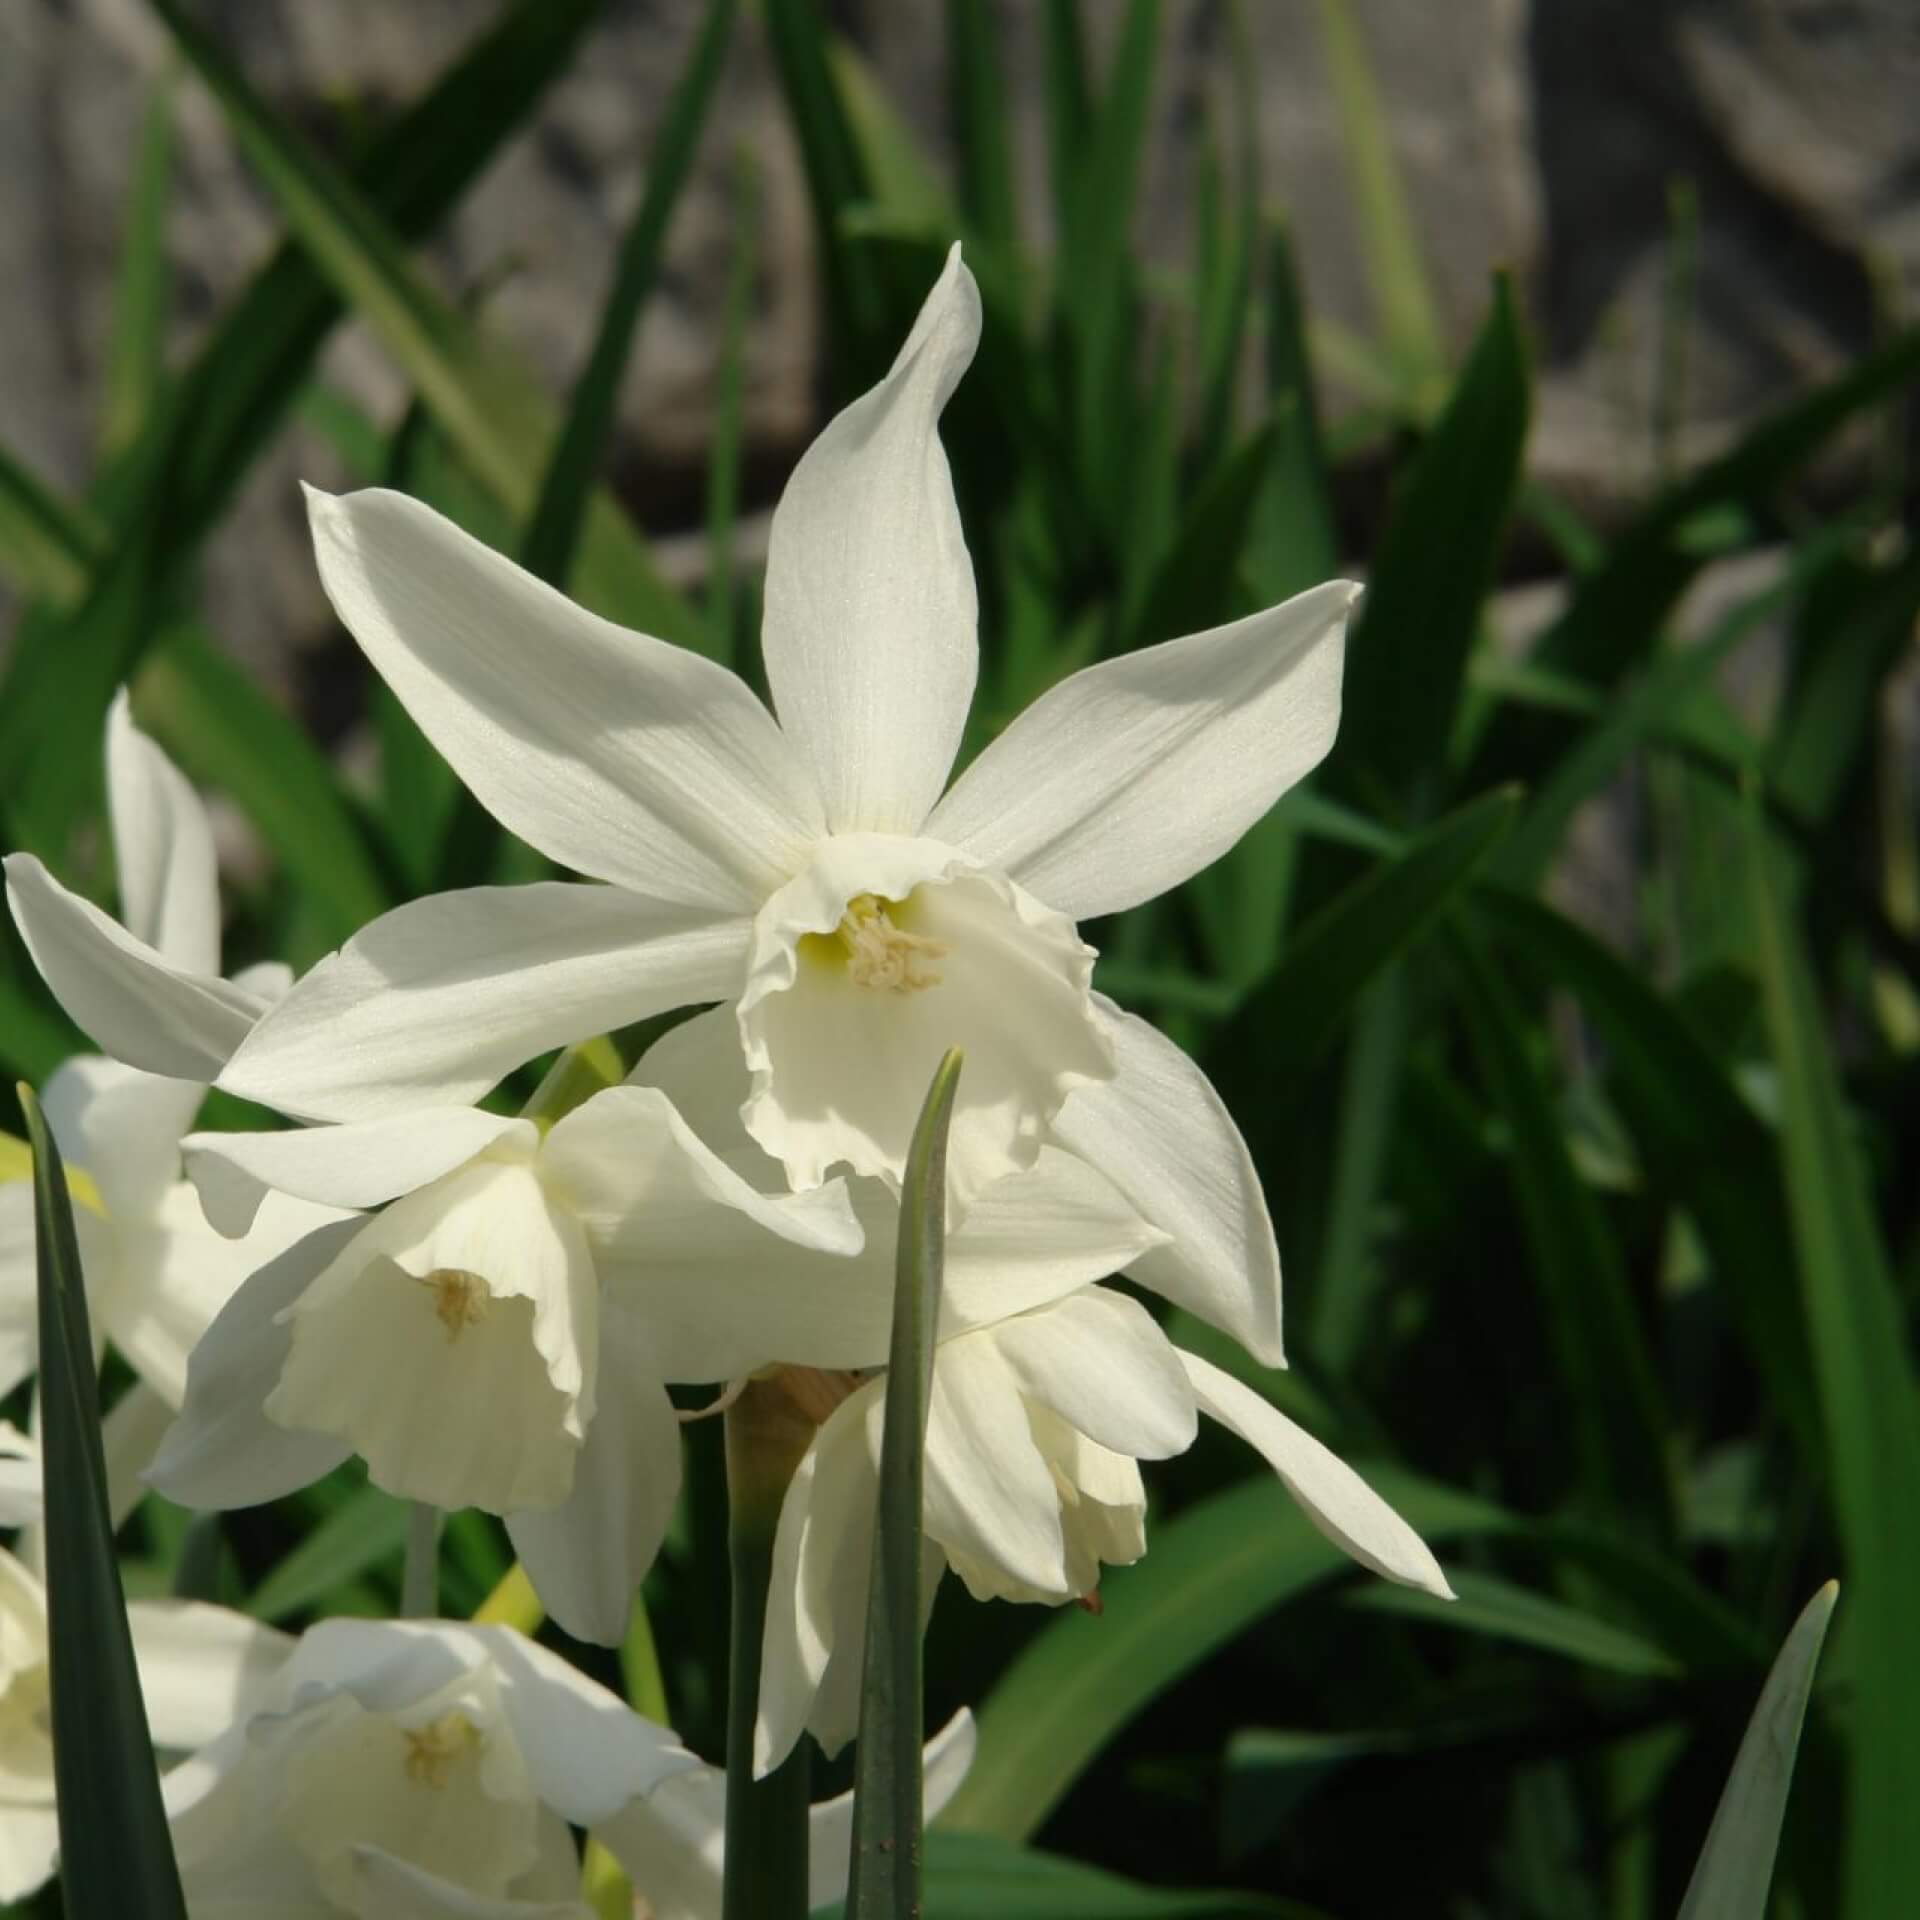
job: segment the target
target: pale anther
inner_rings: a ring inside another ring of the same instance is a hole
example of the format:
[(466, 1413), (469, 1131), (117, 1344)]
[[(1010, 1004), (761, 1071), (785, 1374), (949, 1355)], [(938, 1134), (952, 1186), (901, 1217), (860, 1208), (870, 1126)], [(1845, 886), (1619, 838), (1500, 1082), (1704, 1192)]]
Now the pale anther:
[(450, 1340), (455, 1339), (469, 1326), (477, 1323), (485, 1316), (489, 1294), (483, 1281), (471, 1273), (457, 1269), (436, 1269), (418, 1282), (432, 1291), (434, 1311), (446, 1329)]
[(404, 1731), (405, 1747), (404, 1771), (408, 1780), (437, 1789), (444, 1789), (452, 1768), (466, 1748), (478, 1739), (477, 1730), (465, 1715), (456, 1711), (449, 1713), (422, 1727)]
[(903, 994), (938, 985), (942, 976), (928, 963), (945, 957), (948, 949), (941, 943), (896, 927), (883, 900), (866, 892), (851, 898), (836, 933), (848, 956), (848, 974), (854, 984)]

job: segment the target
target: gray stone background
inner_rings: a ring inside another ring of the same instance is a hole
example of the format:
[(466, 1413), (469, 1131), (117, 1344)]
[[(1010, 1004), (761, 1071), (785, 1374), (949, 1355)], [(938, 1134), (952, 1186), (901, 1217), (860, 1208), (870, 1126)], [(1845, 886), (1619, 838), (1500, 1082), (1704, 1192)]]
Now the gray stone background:
[[(1456, 345), (1471, 337), (1495, 263), (1518, 271), (1543, 379), (1530, 458), (1537, 473), (1605, 517), (1649, 479), (1653, 383), (1673, 181), (1691, 181), (1700, 211), (1681, 452), (1695, 457), (1791, 390), (1845, 362), (1911, 304), (1920, 265), (1920, 0), (1358, 0), (1444, 325)], [(0, 438), (56, 483), (78, 489), (89, 472), (116, 251), (143, 102), (164, 38), (141, 0), (0, 0)], [(694, 523), (727, 253), (732, 154), (747, 144), (762, 173), (762, 271), (750, 351), (750, 506), (763, 506), (817, 421), (818, 286), (802, 183), (763, 41), (748, 9), (623, 397), (616, 477), (679, 568), (698, 573), (697, 545), (671, 536)], [(699, 19), (699, 0), (619, 0), (530, 125), (506, 148), (429, 255), (445, 286), (469, 294), (560, 390), (581, 361), (662, 105)], [(208, 0), (200, 12), (271, 100), (313, 130), (412, 98), (493, 13), (489, 0)], [(1266, 191), (1297, 232), (1312, 309), (1362, 333), (1375, 328), (1313, 0), (1249, 0)], [(296, 432), (258, 468), (209, 556), (211, 610), (227, 643), (289, 693), (302, 651), (328, 636), (301, 530), (294, 477), (338, 478), (328, 453)], [(181, 133), (171, 231), (176, 345), (187, 344), (263, 255), (277, 227), (204, 94), (190, 81), (179, 90)], [(1138, 245), (1172, 265), (1188, 259), (1195, 158), (1206, 105), (1225, 106), (1231, 38), (1219, 0), (1169, 0)], [(858, 0), (829, 8), (916, 127), (944, 139), (944, 40), (940, 0)], [(1038, 8), (1000, 0), (1030, 227), (1045, 234)], [(346, 328), (328, 352), (328, 375), (386, 418), (402, 387), (371, 338)], [(1110, 40), (1118, 0), (1088, 0), (1095, 41)]]

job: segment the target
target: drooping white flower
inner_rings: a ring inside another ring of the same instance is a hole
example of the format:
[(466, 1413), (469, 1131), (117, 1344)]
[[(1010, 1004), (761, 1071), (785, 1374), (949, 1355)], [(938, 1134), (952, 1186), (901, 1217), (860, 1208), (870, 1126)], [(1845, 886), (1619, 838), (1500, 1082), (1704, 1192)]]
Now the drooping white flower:
[(802, 1195), (762, 1195), (700, 1143), (657, 1089), (604, 1089), (549, 1128), (464, 1107), (272, 1134), (206, 1133), (190, 1141), (189, 1158), (215, 1223), (243, 1232), (267, 1193), (381, 1212), (312, 1237), (245, 1283), (192, 1357), (186, 1403), (150, 1478), (186, 1505), (228, 1507), (279, 1497), (359, 1452), (374, 1482), (403, 1497), (500, 1513), (549, 1611), (576, 1636), (613, 1643), (625, 1632), (632, 1594), (658, 1548), (680, 1480), (679, 1426), (664, 1383), (729, 1377), (779, 1357), (781, 1338), (833, 1324), (832, 1285), (790, 1275), (804, 1257), (809, 1276), (860, 1246), (860, 1231), (840, 1182)]
[(418, 901), (376, 921), (320, 967), (239, 1048), (223, 1084), (305, 1117), (357, 1120), (445, 1098), (468, 1100), (541, 1049), (690, 1001), (729, 1003), (751, 1079), (745, 1123), (803, 1188), (835, 1166), (894, 1175), (932, 1068), (950, 1044), (966, 1049), (951, 1161), (964, 1191), (1031, 1163), (1064, 1101), (1104, 1086), (1165, 1166), (1180, 1167), (1213, 1145), (1228, 1158), (1205, 1169), (1209, 1189), (1236, 1182), (1218, 1126), (1200, 1147), (1167, 1131), (1109, 1012), (1089, 993), (1091, 958), (1073, 922), (1146, 901), (1210, 863), (1325, 754), (1337, 723), (1344, 628), (1357, 590), (1338, 581), (1232, 625), (1099, 664), (1061, 683), (1015, 720), (944, 795), (976, 676), (975, 594), (937, 421), (979, 338), (979, 296), (955, 252), (886, 380), (835, 418), (800, 463), (774, 516), (762, 650), (779, 722), (738, 678), (705, 659), (590, 616), (416, 502), (385, 492), (309, 497), (321, 575), (338, 612), (408, 709), (493, 815), (556, 861), (597, 881), (469, 891)]
[(76, 1024), (113, 1058), (153, 1075), (205, 1084), (213, 1079), (254, 1024), (288, 988), (291, 972), (278, 962), (260, 963), (227, 980), (221, 976), (221, 919), (213, 839), (203, 804), (190, 784), (157, 746), (134, 726), (124, 689), (110, 708), (106, 739), (107, 796), (124, 925), (58, 883), (35, 856), (18, 852), (5, 858), (8, 898), (23, 940), (50, 990)]
[[(183, 1601), (133, 1602), (127, 1608), (150, 1734), (157, 1749), (182, 1751), (210, 1740), (268, 1691), (294, 1644), (285, 1635), (226, 1609)], [(59, 1847), (52, 1752), (45, 1592), (39, 1580), (13, 1555), (0, 1549), (0, 1901), (20, 1900), (49, 1879)]]

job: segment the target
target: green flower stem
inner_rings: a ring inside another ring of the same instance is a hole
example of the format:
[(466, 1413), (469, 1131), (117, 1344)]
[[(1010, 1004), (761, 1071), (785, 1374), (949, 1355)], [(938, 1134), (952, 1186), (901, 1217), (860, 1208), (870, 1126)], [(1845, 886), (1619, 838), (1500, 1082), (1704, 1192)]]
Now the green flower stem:
[(522, 1110), (522, 1117), (533, 1120), (543, 1131), (605, 1087), (617, 1085), (624, 1079), (624, 1068), (612, 1040), (603, 1034), (563, 1049)]
[(412, 1502), (409, 1511), (402, 1584), (400, 1614), (407, 1618), (430, 1618), (438, 1614), (438, 1552), (443, 1516), (439, 1508), (424, 1502)]
[(808, 1825), (810, 1753), (804, 1738), (781, 1766), (759, 1781), (753, 1775), (754, 1737), (765, 1613), (780, 1506), (787, 1486), (816, 1429), (814, 1420), (778, 1374), (749, 1384), (725, 1415), (730, 1520), (731, 1622), (723, 1920), (804, 1920), (808, 1909)]

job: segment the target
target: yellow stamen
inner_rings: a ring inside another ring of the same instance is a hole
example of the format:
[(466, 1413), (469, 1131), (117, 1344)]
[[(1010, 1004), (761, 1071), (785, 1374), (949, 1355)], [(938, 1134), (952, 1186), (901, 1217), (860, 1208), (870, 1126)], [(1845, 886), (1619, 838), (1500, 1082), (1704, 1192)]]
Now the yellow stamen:
[(418, 1729), (403, 1730), (405, 1744), (404, 1771), (408, 1780), (438, 1790), (446, 1787), (452, 1769), (467, 1748), (479, 1741), (478, 1731), (464, 1714), (454, 1711)]
[(460, 1269), (436, 1269), (417, 1282), (432, 1291), (434, 1311), (445, 1327), (450, 1340), (457, 1339), (467, 1326), (476, 1324), (485, 1317), (489, 1297), (485, 1284), (479, 1277)]
[(938, 984), (942, 976), (927, 963), (945, 957), (948, 949), (941, 943), (898, 927), (889, 914), (888, 903), (871, 893), (853, 896), (835, 933), (846, 952), (849, 978), (857, 985), (899, 993), (917, 992)]

